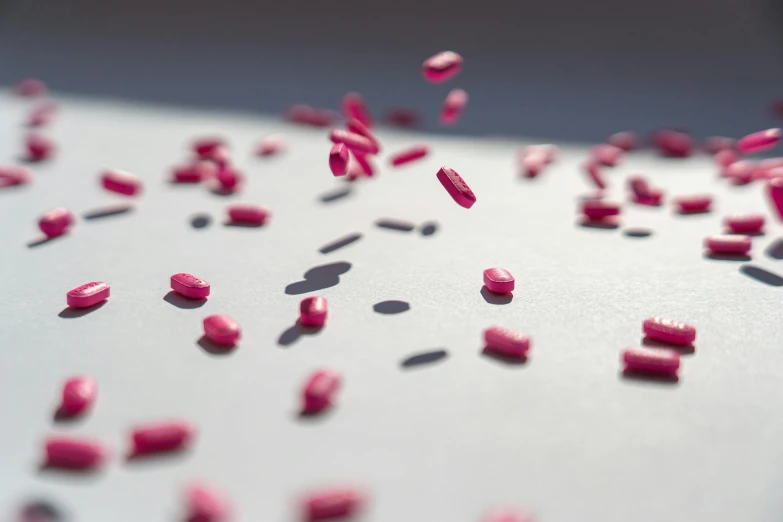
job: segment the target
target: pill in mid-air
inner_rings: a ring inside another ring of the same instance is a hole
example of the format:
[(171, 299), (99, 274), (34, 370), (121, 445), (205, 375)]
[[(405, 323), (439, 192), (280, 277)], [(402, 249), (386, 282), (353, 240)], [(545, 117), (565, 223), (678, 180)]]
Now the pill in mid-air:
[(772, 204), (777, 213), (779, 218), (783, 221), (783, 177), (776, 177), (769, 180), (767, 186), (767, 193)]
[(262, 139), (256, 147), (255, 152), (257, 156), (271, 156), (285, 151), (286, 147), (286, 142), (281, 136), (271, 135), (273, 136), (268, 136)]
[(299, 321), (302, 326), (319, 327), (323, 326), (327, 317), (328, 309), (328, 304), (325, 298), (317, 296), (311, 296), (302, 300), (300, 304), (300, 316)]
[(330, 369), (323, 369), (315, 372), (309, 377), (305, 384), (302, 395), (302, 411), (307, 414), (315, 414), (331, 406), (334, 402), (337, 393), (341, 385), (341, 377), (339, 373)]
[(753, 214), (741, 214), (729, 215), (724, 220), (724, 224), (730, 232), (737, 234), (760, 234), (765, 224), (765, 216), (762, 214)]
[(46, 95), (48, 90), (46, 84), (40, 80), (32, 78), (25, 78), (27, 79), (20, 80), (14, 87), (15, 94), (21, 97), (29, 98), (40, 97)]
[(629, 373), (638, 373), (669, 377), (676, 377), (680, 364), (680, 358), (679, 354), (672, 350), (660, 348), (652, 348), (636, 347), (624, 350), (622, 353), (622, 362), (624, 366), (624, 370)]
[(172, 290), (185, 297), (192, 299), (205, 299), (210, 293), (210, 284), (206, 281), (188, 273), (179, 273), (171, 276), (170, 285)]
[(459, 120), (468, 102), (469, 98), (468, 93), (462, 89), (454, 89), (447, 94), (442, 106), (439, 120), (441, 125), (448, 126), (456, 124)]
[(368, 128), (373, 127), (373, 121), (368, 108), (363, 98), (359, 93), (353, 92), (346, 94), (341, 101), (341, 110), (347, 121), (353, 118), (359, 121)]
[(95, 400), (97, 395), (97, 384), (93, 378), (85, 376), (81, 376), (68, 379), (63, 387), (61, 395), (61, 403), (59, 409), (61, 413), (67, 416), (73, 416), (78, 415), (86, 411), (91, 407)]
[(376, 154), (379, 150), (378, 146), (365, 136), (349, 131), (338, 129), (331, 130), (329, 135), (330, 139), (333, 143), (343, 143), (353, 152), (361, 154)]
[(733, 151), (736, 141), (731, 138), (720, 136), (714, 136), (705, 138), (703, 146), (705, 152), (715, 155), (723, 151)]
[(526, 358), (530, 348), (530, 339), (526, 336), (506, 328), (494, 326), (484, 330), (485, 349), (492, 352), (508, 357), (522, 359)]
[(503, 508), (501, 509), (496, 509), (486, 514), (481, 520), (481, 522), (534, 522), (533, 516), (527, 513), (520, 511)]
[(224, 346), (234, 346), (241, 336), (241, 330), (239, 324), (227, 315), (211, 315), (203, 320), (204, 335), (211, 341), (216, 344)]
[(45, 440), (45, 465), (50, 467), (79, 470), (93, 470), (101, 467), (104, 463), (108, 456), (108, 452), (102, 444), (97, 441), (67, 436), (52, 436)]
[(739, 152), (745, 154), (750, 154), (764, 151), (774, 147), (781, 141), (781, 129), (777, 128), (772, 128), (747, 135), (738, 141), (736, 147)]
[(425, 145), (416, 145), (396, 153), (391, 156), (390, 161), (393, 166), (398, 166), (412, 162), (425, 157), (429, 153), (429, 148)]
[(67, 306), (74, 308), (84, 308), (92, 306), (108, 299), (110, 295), (110, 287), (107, 283), (101, 282), (90, 282), (67, 292)]
[(349, 160), (350, 159), (348, 149), (343, 143), (335, 143), (332, 147), (329, 154), (329, 166), (334, 176), (344, 176), (347, 172)]
[(200, 159), (210, 159), (217, 149), (227, 146), (222, 138), (216, 137), (206, 137), (195, 140), (192, 144), (192, 150)]
[(38, 223), (40, 230), (48, 237), (55, 237), (64, 234), (71, 227), (74, 222), (74, 216), (68, 209), (60, 207), (49, 211), (42, 215)]
[(107, 190), (116, 193), (128, 196), (134, 196), (141, 192), (142, 188), (142, 184), (138, 177), (126, 172), (118, 170), (108, 170), (102, 174), (101, 179), (102, 186)]
[(680, 346), (688, 346), (692, 345), (696, 337), (696, 329), (692, 326), (679, 322), (658, 317), (654, 317), (643, 320), (643, 332), (647, 339)]
[(425, 60), (422, 65), (422, 72), (425, 79), (432, 83), (442, 83), (456, 76), (461, 70), (463, 63), (463, 57), (454, 51), (445, 51), (436, 54)]
[(607, 140), (607, 143), (626, 151), (630, 151), (636, 148), (638, 139), (634, 133), (629, 131), (623, 131), (610, 135)]
[(500, 268), (490, 268), (483, 271), (483, 282), (490, 291), (494, 293), (504, 294), (514, 291), (515, 280), (511, 273), (504, 269)]
[(670, 129), (664, 129), (653, 133), (651, 140), (652, 143), (659, 151), (663, 156), (681, 158), (686, 157), (691, 155), (693, 146), (693, 140), (689, 134), (681, 131)]
[(138, 426), (131, 431), (131, 455), (139, 455), (182, 450), (189, 446), (195, 435), (195, 430), (192, 425), (184, 421), (172, 421)]
[(360, 120), (354, 117), (355, 118), (349, 118), (346, 122), (346, 127), (348, 131), (365, 137), (372, 142), (379, 152), (381, 150), (379, 141), (367, 125)]
[(456, 203), (465, 208), (471, 208), (476, 201), (476, 196), (457, 172), (450, 168), (444, 166), (438, 171), (437, 176), (438, 179), (449, 194)]

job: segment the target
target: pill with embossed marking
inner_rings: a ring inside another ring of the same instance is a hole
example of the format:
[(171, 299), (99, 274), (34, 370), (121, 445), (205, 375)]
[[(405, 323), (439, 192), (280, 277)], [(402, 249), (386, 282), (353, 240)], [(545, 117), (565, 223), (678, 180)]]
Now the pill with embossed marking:
[(708, 236), (704, 241), (705, 248), (712, 254), (745, 255), (751, 251), (752, 243), (751, 237), (746, 235), (729, 234), (727, 235), (716, 235)]
[(767, 188), (767, 193), (770, 200), (780, 219), (783, 220), (783, 177), (774, 177), (768, 181)]
[(170, 283), (171, 289), (183, 296), (192, 299), (204, 299), (210, 295), (210, 284), (206, 281), (188, 273), (179, 273), (171, 276)]
[(204, 335), (211, 341), (216, 344), (224, 346), (234, 346), (241, 336), (241, 330), (239, 324), (227, 315), (211, 315), (203, 320)]
[(78, 415), (86, 411), (91, 407), (95, 400), (97, 395), (97, 383), (93, 378), (86, 376), (79, 376), (67, 380), (62, 389), (59, 411), (66, 416), (73, 416)]
[(696, 333), (696, 329), (687, 324), (658, 317), (654, 317), (643, 320), (643, 332), (648, 339), (676, 345), (687, 346), (691, 345), (695, 341)]
[(515, 280), (511, 273), (504, 269), (500, 268), (490, 268), (483, 271), (483, 282), (489, 290), (495, 293), (505, 294), (514, 291)]
[(465, 208), (471, 208), (476, 201), (476, 196), (457, 172), (450, 168), (444, 166), (438, 171), (437, 176), (438, 179), (449, 194), (456, 203)]
[(305, 384), (302, 395), (302, 411), (307, 414), (312, 414), (320, 412), (333, 404), (337, 393), (341, 385), (341, 377), (339, 373), (330, 369), (323, 369), (315, 372), (309, 377)]
[(629, 373), (638, 373), (670, 377), (676, 377), (680, 364), (680, 356), (674, 350), (659, 348), (653, 348), (636, 347), (627, 349), (622, 352), (622, 362), (624, 366), (624, 370)]
[(102, 186), (107, 190), (120, 194), (128, 196), (133, 196), (141, 192), (142, 188), (142, 184), (138, 177), (126, 172), (117, 170), (109, 170), (102, 174), (101, 179)]
[(74, 216), (68, 209), (60, 207), (44, 213), (38, 222), (39, 228), (47, 237), (55, 237), (67, 232), (74, 222)]
[(530, 348), (530, 339), (526, 336), (506, 328), (494, 326), (484, 330), (485, 349), (492, 352), (498, 353), (507, 357), (522, 358), (526, 358)]
[(45, 440), (45, 465), (51, 467), (84, 470), (97, 469), (103, 465), (108, 456), (108, 452), (102, 444), (96, 441), (92, 440), (67, 436), (51, 436)]
[(110, 287), (107, 283), (101, 282), (90, 282), (67, 292), (67, 306), (74, 308), (84, 308), (92, 306), (108, 299), (110, 295)]
[(189, 446), (195, 435), (195, 428), (186, 421), (171, 421), (138, 426), (131, 431), (131, 455), (137, 455), (173, 451), (184, 449)]

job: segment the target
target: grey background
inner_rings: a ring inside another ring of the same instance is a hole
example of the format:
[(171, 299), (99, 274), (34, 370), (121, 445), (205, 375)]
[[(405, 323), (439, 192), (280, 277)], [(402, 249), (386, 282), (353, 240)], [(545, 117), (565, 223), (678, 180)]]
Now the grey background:
[[(589, 188), (580, 169), (588, 144), (612, 131), (676, 123), (704, 133), (740, 134), (770, 124), (763, 109), (781, 84), (773, 33), (759, 30), (770, 19), (728, 2), (683, 5), (674, 17), (664, 4), (634, 6), (644, 24), (633, 29), (597, 14), (588, 30), (580, 17), (594, 10), (574, 5), (567, 18), (527, 4), (514, 8), (562, 25), (548, 31), (532, 17), (493, 17), (495, 42), (469, 31), (435, 31), (428, 20), (406, 16), (413, 28), (385, 26), (368, 50), (356, 51), (340, 38), (315, 47), (335, 26), (315, 18), (243, 17), (228, 4), (214, 25), (231, 46), (205, 67), (196, 51), (198, 9), (169, 10), (186, 19), (176, 29), (194, 39), (161, 45), (169, 25), (139, 10), (91, 3), (80, 11), (36, 1), (6, 6), (0, 50), (4, 83), (32, 74), (49, 79), (63, 112), (49, 133), (61, 147), (56, 162), (33, 166), (36, 181), (28, 187), (0, 191), (0, 277), (5, 284), (0, 332), (0, 449), (0, 507), (7, 516), (26, 499), (46, 497), (62, 505), (74, 520), (161, 521), (179, 517), (181, 486), (200, 477), (226, 490), (236, 507), (237, 520), (292, 520), (297, 496), (311, 487), (343, 483), (362, 485), (372, 494), (367, 520), (475, 520), (490, 507), (510, 504), (532, 510), (543, 521), (776, 521), (781, 519), (781, 356), (780, 288), (743, 275), (740, 263), (703, 258), (702, 237), (719, 232), (723, 215), (766, 208), (761, 186), (727, 187), (704, 155), (675, 162), (636, 152), (609, 175), (612, 199), (622, 199), (625, 176), (644, 172), (672, 196), (707, 191), (717, 197), (713, 214), (683, 217), (663, 209), (625, 206), (619, 230), (584, 229), (574, 222), (578, 198)], [(420, 142), (432, 145), (431, 157), (402, 169), (390, 169), (383, 156), (379, 180), (353, 186), (349, 196), (324, 204), (320, 197), (345, 186), (326, 170), (327, 132), (288, 126), (273, 116), (290, 101), (332, 105), (349, 88), (365, 92), (375, 110), (397, 103), (434, 111), (447, 87), (424, 85), (417, 70), (423, 55), (459, 44), (463, 37), (469, 60), (457, 83), (472, 92), (462, 136), (378, 130), (386, 153)], [(656, 314), (697, 326), (696, 354), (684, 356), (679, 384), (626, 380), (619, 376), (619, 351), (640, 342), (641, 320)], [(246, 190), (229, 198), (164, 182), (170, 166), (184, 159), (190, 138), (215, 132), (228, 137), (237, 163), (247, 176)], [(54, 206), (69, 206), (78, 216), (125, 200), (101, 190), (97, 175), (107, 167), (126, 169), (145, 179), (145, 192), (131, 213), (78, 223), (70, 236), (32, 247), (38, 215)], [(112, 447), (114, 458), (102, 474), (86, 476), (37, 471), (43, 437), (54, 432), (98, 437)], [(189, 418), (200, 430), (195, 446), (187, 454), (126, 464), (127, 430), (139, 423), (169, 418)], [(340, 369), (346, 382), (337, 407), (327, 417), (305, 421), (296, 416), (300, 386), (311, 371), (322, 366)], [(90, 374), (100, 383), (97, 408), (81, 422), (57, 425), (52, 420), (60, 384), (73, 374)], [(520, 330), (534, 339), (531, 361), (514, 367), (481, 356), (481, 330), (494, 323)], [(227, 312), (243, 326), (243, 341), (230, 355), (212, 355), (198, 346), (203, 316)], [(543, 138), (557, 139), (562, 157), (536, 181), (516, 178), (513, 159), (518, 146)], [(330, 300), (330, 317), (325, 330), (281, 347), (279, 340), (297, 318), (299, 299), (315, 293)], [(186, 270), (212, 282), (213, 294), (201, 309), (181, 309), (164, 300), (170, 274)], [(109, 282), (113, 294), (108, 304), (83, 317), (62, 318), (65, 291), (94, 279)], [(15, 163), (26, 104), (0, 94), (0, 163)], [(353, 265), (336, 286), (302, 295), (284, 293), (311, 267), (343, 261)], [(516, 275), (518, 288), (510, 304), (491, 305), (480, 294), (482, 269), (501, 266)], [(260, 229), (224, 227), (225, 207), (234, 200), (264, 204), (274, 212), (272, 223)], [(459, 171), (479, 197), (469, 212), (452, 203), (434, 176), (443, 163)], [(783, 263), (767, 251), (781, 236), (780, 223), (771, 222), (764, 236), (755, 238), (752, 264), (783, 276)], [(282, 133), (291, 145), (286, 155), (262, 161), (251, 156), (251, 145), (269, 133)], [(379, 217), (440, 224), (431, 237), (377, 228)], [(501, 59), (511, 39), (522, 44), (513, 55), (550, 64), (543, 78)], [(403, 370), (399, 363), (412, 353), (445, 348), (451, 356), (436, 365)], [(409, 301), (412, 310), (393, 317), (374, 313), (372, 305), (387, 298)], [(318, 248), (352, 232), (364, 234), (359, 242), (325, 255)], [(290, 36), (273, 53), (255, 45), (282, 34)], [(683, 47), (687, 21), (703, 20), (696, 38)], [(189, 222), (199, 212), (213, 216), (212, 225), (196, 231)], [(540, 37), (560, 59), (548, 62), (533, 46)], [(585, 44), (553, 45), (565, 35), (590, 35)], [(457, 10), (455, 21), (475, 28), (471, 10)], [(631, 226), (654, 230), (648, 239), (625, 236)], [(604, 56), (604, 74), (595, 73), (591, 60)], [(411, 41), (397, 51), (383, 42)], [(302, 27), (294, 39), (285, 27)], [(360, 36), (371, 26), (353, 25)], [(664, 19), (668, 30), (652, 31)]]

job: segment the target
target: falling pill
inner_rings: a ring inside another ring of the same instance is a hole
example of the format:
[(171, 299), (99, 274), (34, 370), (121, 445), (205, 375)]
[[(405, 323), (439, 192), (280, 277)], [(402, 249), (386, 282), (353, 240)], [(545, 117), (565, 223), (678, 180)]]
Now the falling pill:
[(425, 145), (416, 145), (396, 153), (391, 156), (390, 161), (393, 166), (400, 166), (423, 158), (429, 153), (429, 148)]
[(311, 327), (322, 327), (326, 320), (328, 312), (328, 304), (325, 298), (317, 296), (313, 296), (303, 299), (300, 303), (300, 316), (299, 321), (301, 325)]
[(452, 169), (444, 166), (437, 172), (437, 178), (455, 202), (465, 208), (471, 208), (476, 201), (476, 197), (473, 192), (458, 173)]
[(191, 483), (185, 489), (185, 522), (224, 522), (229, 519), (231, 510), (228, 501), (223, 493), (213, 486), (205, 483)]
[(739, 152), (745, 154), (749, 154), (761, 152), (775, 147), (781, 141), (781, 129), (776, 128), (766, 130), (757, 132), (747, 135), (738, 141), (736, 147)]
[(102, 174), (101, 181), (103, 188), (109, 191), (127, 196), (134, 196), (140, 193), (142, 189), (142, 184), (139, 178), (130, 173), (118, 170), (108, 170)]
[(349, 158), (348, 148), (342, 143), (337, 143), (332, 146), (329, 155), (329, 166), (334, 176), (343, 176), (347, 173)]
[(432, 83), (442, 83), (456, 76), (461, 70), (463, 63), (463, 57), (454, 51), (445, 51), (436, 54), (424, 61), (422, 65), (422, 72), (425, 79)]
[(724, 220), (724, 224), (731, 233), (740, 234), (757, 234), (761, 233), (765, 224), (765, 216), (762, 214), (738, 214), (727, 216)]
[(439, 119), (441, 125), (448, 126), (456, 124), (459, 120), (464, 110), (468, 103), (469, 99), (468, 93), (462, 89), (454, 89), (447, 94), (442, 106)]
[(271, 215), (271, 212), (266, 208), (259, 205), (247, 204), (235, 204), (228, 207), (228, 214), (231, 223), (258, 226), (265, 224)]
[(68, 209), (60, 207), (49, 211), (43, 214), (38, 223), (39, 228), (48, 238), (57, 237), (67, 232), (74, 222), (74, 216)]

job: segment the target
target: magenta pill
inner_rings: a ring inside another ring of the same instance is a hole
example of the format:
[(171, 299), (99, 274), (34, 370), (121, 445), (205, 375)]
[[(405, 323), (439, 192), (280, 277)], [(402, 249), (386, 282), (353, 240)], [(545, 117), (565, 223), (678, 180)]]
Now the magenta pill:
[(244, 224), (258, 226), (263, 225), (271, 217), (271, 212), (264, 207), (258, 205), (246, 204), (235, 204), (228, 207), (228, 212), (229, 218), (232, 223)]
[(705, 248), (712, 254), (723, 255), (746, 255), (750, 252), (752, 245), (751, 237), (746, 235), (713, 235), (705, 238), (704, 243)]
[(341, 109), (344, 116), (347, 120), (355, 119), (368, 128), (373, 127), (373, 121), (368, 108), (363, 98), (359, 93), (352, 92), (345, 95), (341, 101)]
[(609, 144), (601, 144), (592, 148), (591, 153), (591, 157), (596, 161), (602, 165), (610, 167), (616, 166), (622, 157), (623, 153), (623, 149)]
[(203, 320), (204, 335), (211, 341), (216, 344), (224, 346), (234, 346), (241, 336), (241, 330), (239, 324), (227, 315), (212, 315)]
[(404, 108), (392, 108), (387, 110), (385, 117), (385, 121), (390, 125), (404, 128), (415, 127), (419, 125), (421, 121), (420, 115), (415, 110)]
[(522, 174), (529, 178), (535, 178), (541, 173), (547, 164), (546, 158), (542, 155), (538, 154), (529, 154), (523, 156), (519, 159), (520, 169)]
[(639, 347), (635, 347), (626, 350), (622, 352), (622, 362), (626, 373), (636, 373), (668, 377), (676, 377), (680, 364), (680, 358), (678, 354), (672, 350), (659, 348), (654, 349)]
[(330, 138), (333, 143), (343, 143), (353, 152), (360, 154), (376, 154), (379, 150), (377, 145), (373, 143), (370, 139), (362, 135), (351, 132), (338, 129), (333, 129), (330, 133)]
[(54, 119), (57, 111), (57, 104), (50, 101), (45, 101), (34, 107), (28, 115), (26, 124), (30, 127), (39, 127), (47, 125)]
[(144, 425), (133, 429), (131, 433), (131, 455), (140, 455), (181, 450), (188, 447), (195, 435), (195, 429), (189, 423), (182, 421), (174, 421)]
[(27, 158), (31, 161), (42, 161), (48, 159), (54, 155), (55, 151), (55, 144), (48, 138), (39, 134), (30, 134), (26, 137), (25, 146), (27, 153)]
[(526, 336), (508, 329), (497, 326), (493, 326), (484, 330), (485, 349), (492, 352), (508, 357), (520, 359), (526, 359), (530, 347), (530, 339)]
[(43, 96), (47, 94), (47, 88), (45, 83), (37, 79), (30, 78), (19, 81), (14, 88), (14, 92), (21, 97), (31, 98)]
[(582, 203), (582, 212), (590, 221), (598, 221), (611, 216), (615, 216), (620, 214), (620, 205), (616, 203), (599, 200), (587, 200)]
[(90, 409), (95, 401), (97, 394), (97, 383), (90, 377), (83, 376), (81, 377), (75, 377), (67, 380), (63, 387), (61, 395), (61, 402), (59, 410), (62, 414), (69, 416), (73, 416), (81, 414)]
[(346, 127), (349, 132), (363, 136), (372, 142), (373, 145), (380, 151), (380, 146), (379, 142), (368, 126), (367, 126), (359, 120), (355, 118), (349, 118), (346, 123)]
[(624, 151), (630, 151), (636, 148), (638, 140), (636, 135), (632, 132), (624, 131), (610, 135), (607, 140), (607, 143)]
[(217, 173), (217, 167), (213, 162), (202, 160), (174, 167), (172, 171), (172, 181), (176, 183), (197, 183), (214, 177)]
[(255, 150), (257, 156), (270, 156), (278, 154), (282, 152), (286, 149), (286, 142), (281, 136), (268, 136), (260, 141)]
[(712, 195), (694, 195), (677, 198), (675, 201), (679, 212), (683, 214), (709, 212), (712, 202)]
[(343, 176), (347, 173), (349, 158), (348, 148), (342, 143), (337, 143), (332, 146), (329, 155), (329, 166), (334, 176)]
[(585, 171), (587, 172), (588, 176), (593, 183), (598, 189), (602, 190), (606, 189), (607, 185), (603, 179), (598, 162), (594, 160), (589, 160), (585, 166)]
[(463, 58), (458, 53), (451, 51), (445, 51), (434, 55), (423, 62), (422, 67), (422, 72), (425, 79), (432, 83), (442, 83), (456, 76), (461, 70), (463, 63)]
[(726, 150), (721, 150), (714, 154), (714, 158), (716, 162), (720, 167), (725, 168), (740, 160), (739, 156), (731, 149), (724, 149)]
[(712, 154), (716, 154), (723, 151), (733, 151), (736, 141), (732, 138), (717, 136), (705, 138), (703, 147), (706, 152)]
[(552, 144), (542, 144), (538, 145), (534, 145), (523, 147), (518, 154), (520, 159), (533, 156), (536, 156), (547, 165), (555, 161), (558, 154), (558, 148)]
[(67, 306), (74, 308), (86, 308), (107, 300), (110, 296), (110, 286), (103, 282), (90, 282), (67, 292)]
[(744, 185), (750, 183), (754, 178), (754, 174), (757, 168), (757, 164), (755, 162), (747, 160), (742, 160), (738, 161), (735, 161), (723, 169), (723, 176), (729, 179), (732, 184), (737, 185)]
[(315, 372), (309, 377), (304, 386), (302, 397), (302, 411), (306, 414), (315, 414), (331, 406), (334, 402), (338, 391), (341, 385), (341, 377), (339, 373), (330, 369), (323, 369)]
[(441, 125), (448, 126), (456, 124), (459, 120), (469, 100), (468, 92), (462, 89), (454, 89), (448, 93), (443, 103), (440, 114), (440, 120)]
[(96, 441), (64, 436), (53, 436), (46, 439), (45, 444), (45, 465), (51, 467), (79, 470), (93, 470), (101, 467), (104, 463), (108, 456), (108, 452), (101, 443)]
[(690, 156), (693, 148), (693, 139), (687, 133), (671, 129), (664, 129), (653, 134), (652, 138), (652, 142), (662, 155), (670, 157), (676, 157), (680, 158)]
[(633, 176), (628, 179), (628, 185), (632, 192), (636, 198), (642, 197), (641, 198), (649, 197), (651, 192), (651, 188), (649, 182), (644, 177), (640, 176)]
[(66, 233), (73, 224), (75, 220), (73, 215), (67, 208), (58, 207), (43, 214), (39, 220), (38, 225), (40, 230), (48, 237), (55, 237)]
[(646, 195), (634, 195), (634, 202), (641, 205), (650, 206), (657, 206), (661, 205), (663, 197), (663, 193), (661, 190), (651, 187)]
[(327, 489), (308, 494), (303, 501), (303, 505), (304, 519), (309, 522), (338, 518), (350, 518), (362, 509), (365, 500), (363, 493), (355, 489)]
[(515, 279), (507, 270), (500, 268), (490, 268), (483, 271), (483, 281), (485, 286), (492, 292), (501, 294), (505, 294), (514, 291)]
[(425, 145), (417, 145), (401, 151), (392, 155), (390, 161), (393, 166), (400, 166), (423, 158), (429, 153), (429, 148)]
[(658, 317), (645, 319), (643, 322), (643, 332), (647, 339), (675, 345), (686, 346), (690, 346), (695, 340), (697, 330), (693, 327), (684, 323), (669, 320)]
[(476, 201), (476, 197), (460, 175), (452, 169), (444, 166), (437, 172), (437, 178), (455, 202), (465, 208), (471, 208)]
[(32, 180), (32, 176), (30, 170), (24, 167), (18, 166), (0, 166), (0, 187), (13, 186), (25, 184)]
[(216, 178), (217, 182), (222, 189), (226, 191), (232, 191), (236, 189), (244, 178), (238, 170), (226, 164), (219, 166)]
[(519, 511), (507, 509), (497, 509), (488, 513), (482, 518), (482, 522), (535, 522), (533, 516), (527, 513)]
[(783, 221), (783, 177), (776, 177), (771, 179), (770, 179), (767, 185), (767, 193), (769, 198), (778, 214), (779, 218)]
[(740, 234), (757, 234), (761, 233), (765, 224), (765, 216), (762, 214), (738, 214), (727, 216), (724, 220), (724, 224), (731, 233)]
[(322, 327), (326, 321), (328, 310), (328, 304), (325, 298), (317, 296), (313, 296), (303, 299), (300, 303), (300, 314), (299, 323), (304, 326), (313, 327)]
[(224, 494), (214, 487), (204, 483), (196, 483), (188, 485), (185, 489), (185, 522), (224, 522), (229, 519), (231, 510), (229, 503)]
[(285, 113), (285, 118), (291, 122), (319, 127), (325, 127), (333, 124), (337, 120), (337, 115), (328, 110), (314, 108), (304, 104), (297, 104), (288, 108)]
[(740, 139), (737, 143), (737, 150), (741, 153), (746, 154), (750, 154), (764, 151), (774, 147), (781, 141), (781, 129), (777, 128), (770, 129), (750, 134)]
[(204, 138), (198, 139), (193, 142), (192, 147), (193, 152), (201, 159), (211, 159), (212, 155), (219, 149), (225, 147), (225, 143), (223, 139), (218, 137), (206, 137)]
[(185, 297), (192, 299), (206, 299), (210, 294), (210, 284), (204, 280), (187, 273), (179, 273), (171, 276), (170, 285), (172, 290)]
[(142, 191), (142, 184), (138, 177), (126, 172), (117, 170), (108, 170), (101, 177), (101, 182), (104, 189), (116, 193), (128, 196), (134, 196), (138, 194)]
[(355, 153), (353, 155), (355, 162), (358, 167), (360, 174), (365, 177), (373, 177), (375, 173), (375, 169), (374, 164), (368, 155)]

